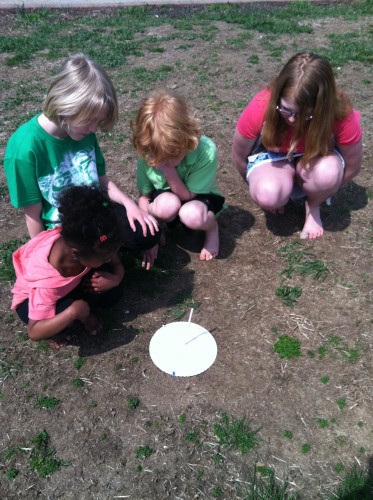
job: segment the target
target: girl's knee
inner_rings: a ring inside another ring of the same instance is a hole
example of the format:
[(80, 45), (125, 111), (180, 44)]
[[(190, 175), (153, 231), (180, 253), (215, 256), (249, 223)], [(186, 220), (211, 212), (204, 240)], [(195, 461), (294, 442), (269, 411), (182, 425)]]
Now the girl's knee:
[(249, 191), (252, 198), (256, 204), (263, 208), (268, 209), (277, 208), (285, 205), (289, 198), (291, 193), (292, 186), (289, 185), (288, 187), (279, 185), (275, 183), (268, 179), (258, 183), (254, 186), (249, 186)]

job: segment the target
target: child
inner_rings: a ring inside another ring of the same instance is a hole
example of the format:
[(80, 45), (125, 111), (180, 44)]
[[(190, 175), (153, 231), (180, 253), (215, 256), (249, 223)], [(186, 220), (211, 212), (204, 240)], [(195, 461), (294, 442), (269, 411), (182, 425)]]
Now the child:
[(43, 112), (21, 126), (11, 137), (7, 145), (4, 161), (4, 166), (9, 189), (11, 203), (17, 208), (23, 208), (25, 212), (27, 229), (32, 238), (43, 230), (52, 228), (58, 223), (59, 217), (57, 205), (58, 195), (70, 185), (100, 185), (106, 190), (111, 200), (123, 205), (122, 213), (124, 233), (123, 246), (128, 249), (140, 249), (152, 247), (159, 239), (157, 222), (150, 214), (142, 210), (111, 181), (107, 177), (105, 171), (105, 162), (97, 141), (96, 133), (99, 128), (105, 131), (111, 130), (118, 119), (118, 108), (116, 92), (111, 81), (103, 68), (82, 53), (78, 53), (70, 56), (64, 63), (58, 74), (53, 78), (44, 103)]
[[(194, 112), (182, 97), (160, 89), (145, 98), (137, 114), (136, 122), (132, 125), (133, 133), (133, 143), (139, 156), (137, 166), (137, 182), (140, 193), (139, 206), (159, 221), (172, 222), (178, 217), (183, 224), (192, 230), (201, 230), (205, 232), (205, 240), (200, 255), (200, 260), (210, 260), (217, 256), (219, 251), (219, 238), (218, 225), (215, 217), (223, 208), (225, 202), (216, 185), (216, 174), (218, 162), (216, 145), (208, 138), (201, 135), (200, 124)], [(158, 245), (143, 254), (143, 266), (149, 269), (157, 257)]]
[[(99, 305), (110, 292), (118, 293), (124, 274), (124, 269), (117, 254), (123, 237), (115, 206), (100, 188), (92, 186), (73, 186), (63, 191), (59, 199), (59, 210), (61, 227), (41, 232), (16, 251), (13, 255), (13, 263), (16, 273), (16, 282), (12, 290), (13, 296), (11, 308), (16, 311), (22, 321), (28, 325), (28, 335), (31, 340), (49, 340), (53, 347), (58, 348), (59, 344), (55, 336), (79, 320), (90, 334), (96, 334), (101, 324), (92, 310), (92, 304)], [(92, 269), (98, 269), (89, 274)]]
[(359, 113), (353, 109), (348, 96), (336, 87), (332, 68), (326, 59), (310, 52), (300, 52), (290, 59), (269, 87), (258, 93), (239, 117), (233, 140), (233, 157), (237, 170), (248, 183), (251, 197), (261, 207), (272, 212), (284, 213), (284, 206), (290, 198), (306, 196), (306, 216), (301, 238), (318, 238), (324, 233), (320, 213), (320, 205), (335, 193), (341, 186), (346, 184), (359, 173), (362, 161), (362, 133)]

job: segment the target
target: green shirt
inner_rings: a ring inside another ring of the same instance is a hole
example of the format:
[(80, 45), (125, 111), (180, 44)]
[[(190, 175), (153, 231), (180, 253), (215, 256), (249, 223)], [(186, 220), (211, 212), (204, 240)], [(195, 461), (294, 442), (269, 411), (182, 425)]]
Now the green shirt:
[(54, 137), (45, 131), (38, 123), (38, 115), (18, 128), (15, 133), (11, 136), (7, 145), (4, 160), (4, 166), (12, 205), (17, 208), (21, 208), (40, 203), (42, 204), (41, 220), (45, 228), (49, 229), (58, 224), (58, 197), (61, 191), (72, 185), (90, 185), (99, 183), (99, 177), (105, 175), (105, 162), (97, 142), (95, 134), (91, 134), (79, 141), (75, 141), (69, 137), (62, 139)]
[[(217, 146), (206, 136), (202, 136), (196, 149), (192, 152), (188, 152), (176, 168), (179, 176), (191, 193), (196, 194), (214, 194), (221, 195), (216, 184), (216, 176), (218, 164)], [(155, 168), (148, 165), (142, 158), (138, 158), (137, 165), (137, 183), (139, 191), (143, 195), (149, 195), (156, 190), (166, 190), (170, 188), (163, 174)]]

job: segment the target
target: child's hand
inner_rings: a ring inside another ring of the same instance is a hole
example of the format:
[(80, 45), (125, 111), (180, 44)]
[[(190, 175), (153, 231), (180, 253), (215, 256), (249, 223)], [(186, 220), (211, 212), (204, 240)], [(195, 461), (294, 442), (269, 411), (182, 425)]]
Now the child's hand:
[(142, 253), (142, 267), (147, 269), (148, 270), (150, 269), (157, 257), (158, 251), (158, 244), (151, 248), (152, 249), (144, 250)]
[(136, 231), (135, 221), (138, 221), (142, 228), (144, 237), (146, 237), (148, 229), (150, 232), (152, 236), (159, 230), (158, 223), (154, 217), (144, 210), (141, 209), (136, 203), (129, 199), (125, 204), (128, 220), (133, 231)]
[(91, 293), (102, 293), (107, 291), (119, 285), (121, 279), (115, 274), (110, 273), (105, 271), (96, 271), (90, 279), (86, 279), (83, 284), (84, 290)]

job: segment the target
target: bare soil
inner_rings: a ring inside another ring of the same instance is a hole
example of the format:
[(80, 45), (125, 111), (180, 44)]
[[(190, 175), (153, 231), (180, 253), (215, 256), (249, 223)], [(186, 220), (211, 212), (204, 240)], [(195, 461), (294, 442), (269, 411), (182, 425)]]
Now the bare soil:
[[(193, 103), (200, 115), (205, 132), (219, 146), (220, 162), (218, 181), (229, 208), (220, 218), (221, 249), (219, 258), (207, 263), (198, 260), (202, 237), (183, 230), (168, 234), (155, 271), (142, 271), (131, 256), (126, 257), (127, 285), (122, 303), (110, 312), (103, 311), (105, 329), (96, 339), (77, 332), (71, 344), (58, 350), (44, 349), (24, 338), (25, 328), (9, 310), (11, 283), (1, 283), (0, 327), (2, 368), (0, 452), (19, 445), (29, 449), (31, 438), (45, 429), (58, 458), (70, 463), (44, 479), (29, 468), (28, 451), (17, 452), (15, 462), (1, 458), (0, 497), (5, 498), (91, 499), (244, 498), (255, 464), (273, 468), (280, 483), (287, 476), (290, 492), (304, 499), (325, 498), (353, 465), (372, 469), (373, 283), (372, 169), (373, 165), (371, 85), (361, 83), (373, 79), (372, 67), (353, 62), (336, 69), (338, 84), (348, 91), (363, 120), (365, 153), (362, 171), (357, 178), (333, 197), (332, 206), (322, 206), (325, 235), (310, 245), (313, 255), (327, 266), (329, 273), (323, 282), (295, 274), (288, 284), (303, 289), (295, 307), (286, 306), (274, 293), (281, 284), (281, 273), (287, 266), (278, 249), (298, 240), (304, 219), (303, 202), (289, 203), (283, 216), (265, 214), (248, 199), (246, 186), (231, 164), (231, 144), (236, 121), (248, 100), (277, 73), (291, 54), (305, 47), (329, 47), (328, 34), (358, 31), (373, 19), (345, 22), (335, 18), (314, 22), (314, 34), (291, 37), (283, 35), (272, 42), (287, 47), (280, 58), (272, 58), (259, 32), (240, 46), (229, 42), (248, 34), (235, 25), (214, 22), (218, 34), (213, 41), (193, 40), (190, 48), (179, 50), (180, 40), (161, 41), (164, 52), (148, 52), (141, 58), (130, 57), (124, 67), (110, 71), (119, 93), (121, 118), (113, 134), (99, 137), (109, 175), (127, 193), (137, 198), (135, 179), (135, 155), (131, 145), (129, 123), (144, 94), (159, 85), (177, 89)], [(149, 357), (149, 343), (156, 329), (174, 320), (175, 306), (171, 302), (184, 293), (196, 303), (193, 321), (211, 331), (218, 345), (218, 356), (211, 368), (196, 377), (180, 378), (161, 373)], [(12, 68), (3, 65), (4, 54), (0, 58), (2, 80), (33, 82), (39, 90), (33, 102), (21, 103), (25, 114), (39, 109), (51, 75), (61, 62), (36, 57), (29, 65)], [(221, 423), (221, 412), (250, 421), (253, 430), (259, 429), (260, 445), (247, 454), (219, 444), (213, 425)], [(12, 208), (6, 195), (0, 201), (0, 244), (26, 235), (23, 213)], [(163, 82), (134, 91), (129, 88), (125, 74), (137, 66), (155, 70), (163, 65), (176, 67)], [(301, 341), (301, 357), (282, 360), (272, 347), (282, 334)], [(14, 129), (10, 113), (2, 116), (1, 150)], [(61, 400), (54, 409), (40, 409), (36, 402), (41, 395)], [(13, 13), (0, 17), (1, 34), (12, 28)], [(175, 32), (174, 27), (148, 28), (154, 38)], [(148, 458), (136, 458), (139, 446), (147, 446), (154, 451)], [(128, 407), (128, 397), (136, 396), (140, 403), (134, 410)], [(10, 466), (20, 471), (13, 481), (6, 476)], [(74, 387), (73, 379), (83, 379), (84, 387)], [(75, 363), (81, 356), (86, 361), (79, 370)], [(258, 55), (258, 65), (250, 62), (251, 54)], [(292, 431), (292, 440), (283, 436), (285, 430)], [(301, 452), (304, 444), (311, 445), (308, 453)], [(10, 89), (1, 99), (12, 97)], [(329, 383), (322, 383), (321, 377), (329, 377)], [(320, 419), (328, 420), (324, 429)]]

